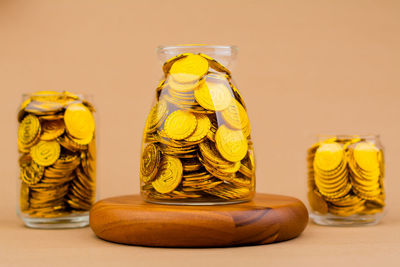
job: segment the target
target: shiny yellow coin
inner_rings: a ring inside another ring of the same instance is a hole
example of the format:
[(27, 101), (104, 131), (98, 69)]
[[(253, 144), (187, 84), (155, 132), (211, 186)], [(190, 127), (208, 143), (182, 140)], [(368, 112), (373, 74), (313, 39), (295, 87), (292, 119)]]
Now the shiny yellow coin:
[(196, 114), (197, 124), (197, 126), (195, 130), (189, 137), (185, 138), (185, 140), (190, 142), (194, 142), (198, 141), (202, 139), (206, 136), (210, 129), (211, 125), (211, 123), (207, 115), (200, 114)]
[(213, 82), (206, 80), (194, 91), (195, 93), (194, 95), (197, 102), (204, 108), (208, 110), (217, 111), (221, 111), (227, 108), (232, 101), (232, 97), (229, 89), (224, 83), (218, 82)]
[[(25, 111), (32, 113), (36, 115), (41, 115), (39, 116), (46, 115), (54, 114), (61, 111), (62, 111), (63, 107), (64, 107), (63, 103), (48, 100), (38, 101), (40, 100), (33, 101), (33, 100), (26, 106)], [(47, 99), (47, 96), (44, 98)]]
[(141, 173), (141, 178), (143, 182), (147, 183), (153, 179), (157, 173), (161, 159), (161, 151), (158, 145), (152, 144), (148, 144), (145, 148), (142, 154), (141, 161), (140, 169)]
[(216, 60), (213, 58), (207, 55), (201, 53), (198, 55), (200, 55), (206, 59), (207, 59), (211, 68), (219, 72), (224, 72), (228, 75), (230, 76), (231, 74), (229, 70), (230, 69), (228, 69)]
[(168, 85), (170, 88), (170, 90), (174, 90), (175, 91), (184, 93), (185, 92), (190, 92), (197, 88), (203, 80), (197, 80), (193, 82), (189, 83), (182, 83), (176, 82), (171, 76), (168, 80)]
[(320, 145), (315, 154), (315, 165), (320, 169), (326, 171), (333, 170), (339, 166), (343, 160), (344, 156), (344, 151), (341, 145), (337, 143), (325, 143)]
[(34, 185), (38, 183), (42, 178), (44, 173), (44, 167), (39, 165), (33, 161), (31, 161), (21, 165), (21, 171), (20, 176), (23, 182), (30, 185)]
[(53, 140), (55, 139), (64, 133), (65, 129), (64, 121), (62, 120), (43, 120), (41, 125), (42, 131), (42, 133), (40, 137), (41, 140)]
[(89, 144), (93, 139), (94, 134), (93, 136), (93, 134), (83, 139), (78, 139), (71, 136), (69, 136), (71, 141), (72, 141), (79, 146), (85, 146)]
[(95, 124), (93, 115), (88, 108), (84, 105), (80, 103), (75, 103), (68, 106), (65, 112), (64, 119), (65, 125), (68, 133), (72, 136), (78, 139), (86, 139), (93, 135), (95, 127)]
[(21, 183), (20, 192), (20, 207), (21, 211), (27, 211), (29, 208), (29, 188), (27, 184), (23, 182)]
[(249, 137), (251, 132), (251, 127), (249, 122), (242, 130), (244, 135), (247, 137)]
[(248, 126), (249, 122), (248, 116), (246, 111), (243, 107), (236, 99), (232, 98), (232, 100), (228, 107), (221, 112), (223, 118), (227, 124), (229, 126), (235, 129), (244, 129), (250, 126)]
[(31, 101), (31, 99), (30, 98), (26, 98), (28, 99), (24, 100), (20, 107), (19, 111), (17, 115), (17, 119), (20, 123), (26, 114), (25, 108), (26, 108)]
[(169, 156), (164, 156), (161, 162), (160, 169), (157, 174), (157, 178), (152, 184), (156, 191), (163, 194), (172, 192), (180, 183), (182, 179), (183, 167), (181, 161), (177, 158)]
[(168, 74), (170, 70), (172, 65), (178, 60), (189, 55), (194, 55), (191, 53), (183, 53), (185, 54), (180, 54), (173, 57), (169, 59), (164, 63), (162, 68), (165, 75), (167, 75)]
[(40, 132), (41, 130), (39, 119), (36, 116), (32, 115), (27, 115), (22, 121), (19, 126), (18, 131), (18, 138), (21, 143), (21, 144), (26, 145), (32, 143), (36, 138)]
[(379, 168), (379, 150), (373, 143), (367, 142), (361, 142), (356, 145), (354, 149), (354, 158), (358, 166), (362, 169), (366, 171), (372, 171)]
[(153, 106), (150, 112), (146, 121), (146, 125), (145, 127), (147, 132), (151, 132), (153, 131), (162, 124), (164, 117), (167, 115), (168, 111), (168, 105), (165, 99), (163, 99)]
[(227, 160), (233, 162), (239, 161), (243, 159), (247, 154), (248, 146), (247, 138), (243, 135), (242, 131), (234, 130), (230, 129), (224, 125), (223, 125), (218, 128), (215, 137), (216, 146), (221, 155)]
[(312, 209), (322, 214), (326, 214), (328, 211), (328, 205), (321, 195), (321, 194), (313, 190), (310, 190), (308, 193), (308, 197), (309, 203)]
[(53, 164), (59, 158), (60, 154), (60, 146), (58, 142), (54, 141), (40, 141), (40, 142), (31, 148), (31, 152), (30, 153), (33, 160), (35, 162), (39, 165), (44, 166), (49, 166)]
[(170, 69), (170, 73), (174, 80), (181, 83), (190, 83), (200, 79), (207, 73), (209, 66), (207, 60), (199, 55), (193, 55), (193, 54), (185, 57), (174, 62)]
[(164, 127), (166, 135), (170, 138), (177, 140), (185, 139), (193, 133), (197, 125), (197, 121), (195, 115), (189, 112), (181, 110), (177, 110), (169, 115), (166, 120)]

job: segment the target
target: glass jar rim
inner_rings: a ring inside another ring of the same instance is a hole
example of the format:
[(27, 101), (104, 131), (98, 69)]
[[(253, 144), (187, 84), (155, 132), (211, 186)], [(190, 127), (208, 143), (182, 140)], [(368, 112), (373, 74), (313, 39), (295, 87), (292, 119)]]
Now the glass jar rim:
[(217, 45), (197, 44), (181, 44), (177, 45), (161, 45), (157, 47), (157, 51), (158, 53), (167, 54), (176, 54), (172, 51), (182, 49), (211, 49), (215, 51), (213, 53), (221, 55), (229, 56), (237, 53), (239, 49), (238, 48), (237, 46), (233, 45)]
[(379, 139), (381, 135), (377, 134), (369, 133), (367, 134), (316, 134), (316, 137), (320, 139), (323, 138), (330, 138), (334, 137), (343, 138), (356, 138), (373, 139)]
[(48, 93), (39, 93), (45, 91), (37, 91), (29, 93), (22, 93), (22, 98), (28, 98), (34, 96), (42, 96), (47, 97), (65, 93), (66, 92), (71, 93), (79, 97), (80, 98), (86, 99), (90, 99), (94, 97), (94, 95), (89, 93), (78, 93), (67, 91), (63, 90), (65, 91), (48, 91)]

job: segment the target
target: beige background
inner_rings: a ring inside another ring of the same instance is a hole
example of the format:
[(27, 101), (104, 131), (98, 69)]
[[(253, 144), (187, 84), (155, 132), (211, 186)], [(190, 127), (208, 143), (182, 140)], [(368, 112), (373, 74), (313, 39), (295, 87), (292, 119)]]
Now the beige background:
[[(36, 1), (0, 0), (0, 42), (1, 138), (0, 265), (72, 265), (128, 265), (143, 266), (152, 263), (168, 266), (187, 264), (191, 266), (212, 265), (248, 266), (285, 265), (343, 265), (358, 264), (388, 266), (400, 261), (400, 121), (400, 1), (255, 1), (234, 1), (212, 0), (194, 1), (50, 0)], [(142, 130), (161, 71), (155, 52), (157, 45), (181, 43), (236, 44), (241, 49), (233, 75), (248, 105), (256, 151), (258, 191), (290, 195), (306, 200), (306, 175), (305, 152), (318, 133), (379, 133), (386, 149), (388, 214), (380, 225), (366, 228), (328, 228), (310, 224), (301, 237), (289, 242), (267, 246), (226, 249), (160, 249), (123, 246), (99, 241), (89, 229), (53, 231), (25, 229), (15, 214), (17, 160), (16, 145), (16, 112), (22, 93), (38, 90), (70, 90), (94, 95), (97, 108), (99, 144), (98, 152), (100, 197), (137, 193), (139, 153)]]

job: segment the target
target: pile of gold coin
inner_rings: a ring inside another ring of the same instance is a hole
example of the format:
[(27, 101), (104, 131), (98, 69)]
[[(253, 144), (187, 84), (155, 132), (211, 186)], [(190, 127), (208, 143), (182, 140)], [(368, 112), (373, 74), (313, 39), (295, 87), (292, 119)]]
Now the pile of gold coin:
[(147, 200), (154, 201), (166, 201), (175, 200), (190, 202), (234, 201), (249, 200), (254, 193), (255, 179), (255, 171), (253, 149), (250, 137), (250, 124), (242, 97), (231, 81), (231, 72), (216, 60), (204, 54), (185, 53), (175, 56), (163, 64), (164, 79), (160, 83), (156, 91), (156, 102), (150, 112), (146, 122), (140, 171), (142, 193)]
[(96, 181), (96, 155), (94, 109), (90, 103), (71, 93), (65, 92), (42, 91), (31, 95), (23, 103), (18, 114), (18, 149), (20, 153), (19, 165), (21, 182), (20, 191), (20, 210), (29, 216), (41, 218), (62, 216), (74, 212), (83, 212), (89, 210), (94, 201)]
[(379, 213), (383, 211), (385, 197), (383, 181), (384, 177), (384, 164), (383, 151), (373, 142), (364, 138), (352, 137), (333, 137), (313, 145), (308, 151), (308, 197), (311, 208), (316, 212), (320, 214), (331, 214), (339, 216), (364, 215)]

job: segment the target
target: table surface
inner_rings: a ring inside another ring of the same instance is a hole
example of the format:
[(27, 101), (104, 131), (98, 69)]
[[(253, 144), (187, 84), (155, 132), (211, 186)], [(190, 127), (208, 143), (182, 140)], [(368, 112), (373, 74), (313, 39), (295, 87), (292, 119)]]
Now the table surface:
[(25, 228), (13, 210), (8, 208), (1, 218), (0, 227), (0, 266), (22, 266), (26, 265), (35, 266), (78, 266), (154, 266), (158, 265), (167, 266), (180, 266), (184, 264), (190, 266), (288, 266), (298, 265), (319, 266), (323, 265), (334, 266), (340, 265), (347, 266), (354, 264), (358, 266), (375, 266), (380, 263), (384, 266), (397, 266), (400, 259), (400, 218), (399, 213), (388, 213), (381, 223), (375, 226), (357, 227), (332, 227), (320, 226), (310, 223), (300, 237), (289, 241), (267, 245), (229, 248), (197, 249), (176, 249), (130, 246), (107, 242), (96, 237), (90, 228), (55, 230), (42, 230)]

